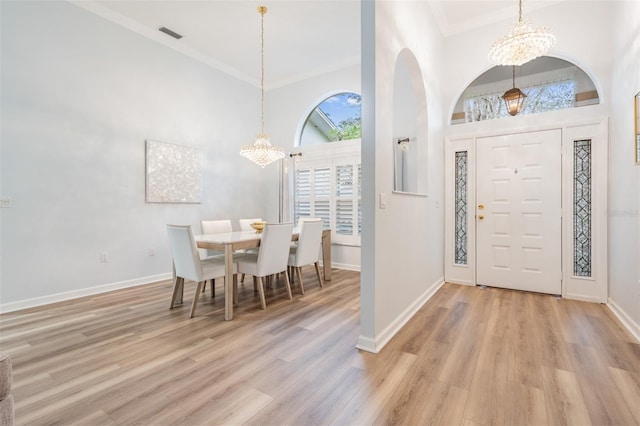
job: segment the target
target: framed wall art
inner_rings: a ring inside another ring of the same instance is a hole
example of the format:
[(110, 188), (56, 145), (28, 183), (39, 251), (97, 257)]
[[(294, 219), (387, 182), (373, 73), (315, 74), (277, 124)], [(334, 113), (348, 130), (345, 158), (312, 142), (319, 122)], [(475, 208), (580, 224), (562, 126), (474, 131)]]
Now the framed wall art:
[(146, 203), (201, 203), (203, 191), (203, 153), (201, 149), (194, 147), (147, 140), (146, 145)]

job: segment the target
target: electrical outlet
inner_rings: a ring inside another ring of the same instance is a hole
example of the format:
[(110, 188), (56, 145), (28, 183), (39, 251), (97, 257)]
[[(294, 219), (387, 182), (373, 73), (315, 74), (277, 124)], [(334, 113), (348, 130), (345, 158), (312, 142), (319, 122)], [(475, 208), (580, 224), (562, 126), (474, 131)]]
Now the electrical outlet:
[(149, 248), (148, 253), (149, 256), (155, 256), (156, 254), (156, 250), (153, 248)]
[(5, 196), (1, 197), (0, 198), (0, 208), (10, 208), (12, 205), (11, 197)]
[(109, 256), (108, 252), (101, 252), (100, 256), (100, 260), (103, 264), (104, 263), (109, 261)]

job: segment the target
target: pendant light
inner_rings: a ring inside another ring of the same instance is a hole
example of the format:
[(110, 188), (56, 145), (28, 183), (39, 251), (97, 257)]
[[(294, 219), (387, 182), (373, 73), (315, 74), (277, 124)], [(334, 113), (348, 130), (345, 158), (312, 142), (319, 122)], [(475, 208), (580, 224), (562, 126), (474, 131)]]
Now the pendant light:
[(252, 144), (243, 146), (240, 151), (240, 155), (259, 165), (264, 168), (267, 165), (280, 159), (284, 158), (285, 154), (282, 148), (271, 145), (268, 135), (264, 132), (264, 16), (267, 12), (267, 7), (260, 5), (257, 9), (261, 16), (261, 131), (256, 137), (256, 141)]
[(515, 87), (515, 66), (513, 66), (513, 72), (512, 76), (513, 88), (506, 91), (502, 97), (503, 101), (504, 100), (507, 111), (511, 116), (515, 116), (522, 110), (526, 96), (520, 89)]
[(496, 65), (513, 66), (519, 66), (548, 52), (556, 44), (556, 37), (551, 29), (544, 27), (536, 27), (528, 20), (523, 20), (522, 15), (522, 0), (519, 0), (519, 17), (518, 22), (514, 25), (509, 33), (494, 43), (490, 50), (489, 55), (490, 61)]

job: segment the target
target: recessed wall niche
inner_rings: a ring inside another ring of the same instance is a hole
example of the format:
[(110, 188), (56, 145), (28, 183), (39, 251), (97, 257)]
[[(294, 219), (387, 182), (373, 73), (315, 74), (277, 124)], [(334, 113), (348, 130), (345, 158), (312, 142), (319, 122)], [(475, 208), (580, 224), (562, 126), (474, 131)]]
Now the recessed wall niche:
[(416, 58), (409, 48), (405, 48), (398, 55), (395, 66), (393, 92), (393, 136), (390, 142), (394, 155), (394, 192), (417, 194), (426, 196), (428, 191), (428, 148), (427, 105), (425, 88), (421, 70)]

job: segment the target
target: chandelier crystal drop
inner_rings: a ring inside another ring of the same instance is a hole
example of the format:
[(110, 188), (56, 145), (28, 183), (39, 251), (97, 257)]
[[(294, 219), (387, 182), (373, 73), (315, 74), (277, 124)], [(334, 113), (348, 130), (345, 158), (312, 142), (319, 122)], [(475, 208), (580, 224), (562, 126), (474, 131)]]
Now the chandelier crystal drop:
[(256, 136), (256, 140), (253, 144), (242, 146), (240, 151), (240, 155), (248, 159), (254, 163), (263, 167), (285, 157), (285, 154), (281, 147), (274, 146), (270, 143), (268, 135), (264, 131), (264, 15), (267, 11), (266, 6), (259, 6), (257, 10), (261, 15), (261, 132)]
[(507, 34), (494, 43), (489, 52), (489, 60), (496, 65), (515, 66), (519, 66), (548, 52), (556, 44), (556, 37), (551, 29), (544, 27), (535, 27), (530, 20), (523, 20), (522, 15), (522, 0), (519, 0), (519, 17), (518, 21)]

